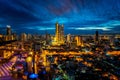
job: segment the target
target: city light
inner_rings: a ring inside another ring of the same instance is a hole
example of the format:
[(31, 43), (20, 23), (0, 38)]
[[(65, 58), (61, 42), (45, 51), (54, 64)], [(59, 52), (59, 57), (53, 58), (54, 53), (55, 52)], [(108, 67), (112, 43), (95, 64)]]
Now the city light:
[(120, 80), (120, 0), (61, 0), (31, 0), (0, 0), (0, 80)]
[(26, 58), (27, 63), (28, 62), (31, 62), (32, 60), (32, 56), (31, 58), (30, 56)]

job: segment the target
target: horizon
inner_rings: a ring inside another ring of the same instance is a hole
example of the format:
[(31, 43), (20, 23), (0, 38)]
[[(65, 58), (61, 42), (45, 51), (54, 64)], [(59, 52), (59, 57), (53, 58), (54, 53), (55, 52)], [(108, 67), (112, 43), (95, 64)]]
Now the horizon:
[[(47, 35), (45, 34), (55, 35), (55, 31), (56, 29), (55, 28), (53, 29), (54, 31), (50, 32), (52, 31), (46, 30), (42, 30), (42, 32), (40, 33), (35, 32), (35, 33), (26, 32), (22, 32), (20, 33), (14, 32), (14, 31), (10, 25), (8, 25), (6, 27), (2, 28), (4, 30), (3, 33), (0, 32), (1, 35), (6, 35), (7, 30), (6, 32), (7, 27), (8, 26), (10, 26), (11, 30), (11, 33), (14, 34), (21, 35), (22, 33), (34, 35)], [(86, 30), (81, 30), (84, 32), (80, 32), (80, 31), (77, 33), (72, 33), (68, 32), (67, 34), (64, 30), (64, 35), (70, 34), (71, 35), (94, 35), (97, 30), (100, 35), (113, 35), (120, 34), (120, 32), (103, 32), (99, 30), (96, 29), (96, 30), (92, 30), (92, 33), (87, 32), (89, 33), (85, 32), (84, 31)]]

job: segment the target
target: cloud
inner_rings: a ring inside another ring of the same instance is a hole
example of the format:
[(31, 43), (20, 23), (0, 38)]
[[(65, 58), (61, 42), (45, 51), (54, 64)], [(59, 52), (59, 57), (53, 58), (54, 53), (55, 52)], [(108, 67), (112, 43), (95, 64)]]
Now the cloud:
[(80, 27), (74, 28), (76, 27), (72, 27), (68, 29), (80, 30), (99, 30), (108, 31), (112, 30), (112, 27)]
[(116, 20), (111, 20), (107, 22), (99, 25), (100, 26), (106, 26), (110, 27), (111, 25), (111, 27), (118, 26), (120, 25), (120, 21)]
[(34, 30), (38, 30), (42, 31), (47, 30), (55, 30), (55, 27), (51, 27), (41, 26), (35, 26), (33, 27), (24, 27), (27, 29)]
[[(119, 31), (120, 29), (120, 20), (119, 16), (120, 10), (120, 0), (61, 0), (52, 0), (54, 1), (48, 0), (0, 0), (0, 25), (3, 26), (7, 25), (11, 25), (11, 27), (22, 32), (24, 28), (25, 33), (26, 32), (29, 30), (34, 30), (34, 32), (36, 32), (40, 33), (45, 30), (54, 30), (55, 28), (55, 24), (58, 20), (58, 23), (63, 24), (64, 24), (65, 28), (65, 31), (69, 33), (69, 31), (73, 32), (79, 30), (77, 31), (81, 30), (84, 31), (89, 30), (88, 32), (93, 30), (112, 31)], [(74, 31), (71, 31), (72, 30)]]

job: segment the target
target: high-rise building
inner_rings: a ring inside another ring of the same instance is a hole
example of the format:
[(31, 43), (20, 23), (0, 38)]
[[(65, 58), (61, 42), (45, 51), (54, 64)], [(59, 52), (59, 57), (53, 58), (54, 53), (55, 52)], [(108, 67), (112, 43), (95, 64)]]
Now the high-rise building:
[(56, 31), (54, 40), (53, 45), (60, 45), (64, 44), (64, 28), (63, 24), (61, 25), (58, 24), (58, 22), (54, 25), (56, 26), (56, 30), (55, 33)]
[(32, 35), (30, 34), (28, 34), (27, 37), (27, 39), (30, 39), (28, 40), (32, 39)]
[(4, 37), (4, 40), (7, 41), (11, 40), (15, 40), (15, 36), (12, 34), (11, 27), (10, 25), (7, 25), (6, 34)]
[(75, 36), (76, 45), (79, 46), (83, 46), (83, 44), (82, 37), (78, 36)]
[(71, 35), (69, 33), (67, 36), (67, 42), (70, 43), (71, 41)]
[(27, 34), (23, 33), (21, 35), (21, 41), (27, 41)]
[(60, 34), (61, 39), (60, 39), (63, 44), (64, 42), (64, 25), (62, 23), (61, 30), (61, 36)]
[(56, 24), (56, 32), (55, 37), (55, 41), (59, 41), (60, 39), (60, 28), (58, 22)]
[(11, 26), (9, 25), (7, 25), (7, 29), (6, 33), (7, 35), (11, 35)]
[(97, 30), (95, 33), (95, 43), (98, 43), (99, 39), (99, 34)]

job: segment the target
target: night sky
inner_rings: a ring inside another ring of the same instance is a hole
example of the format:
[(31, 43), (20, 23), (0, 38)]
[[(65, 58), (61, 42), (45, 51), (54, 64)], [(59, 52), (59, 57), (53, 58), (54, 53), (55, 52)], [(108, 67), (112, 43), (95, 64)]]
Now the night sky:
[(97, 30), (101, 33), (108, 33), (112, 32), (113, 33), (115, 32), (120, 33), (120, 0), (0, 0), (0, 33), (5, 33), (6, 25), (10, 25), (12, 29), (12, 31), (18, 34), (23, 33), (21, 32), (36, 34), (45, 34), (46, 32), (52, 34), (54, 34), (55, 30), (55, 23), (58, 22), (61, 24), (64, 24), (64, 28), (65, 34), (69, 34), (67, 33), (74, 34), (93, 34)]

